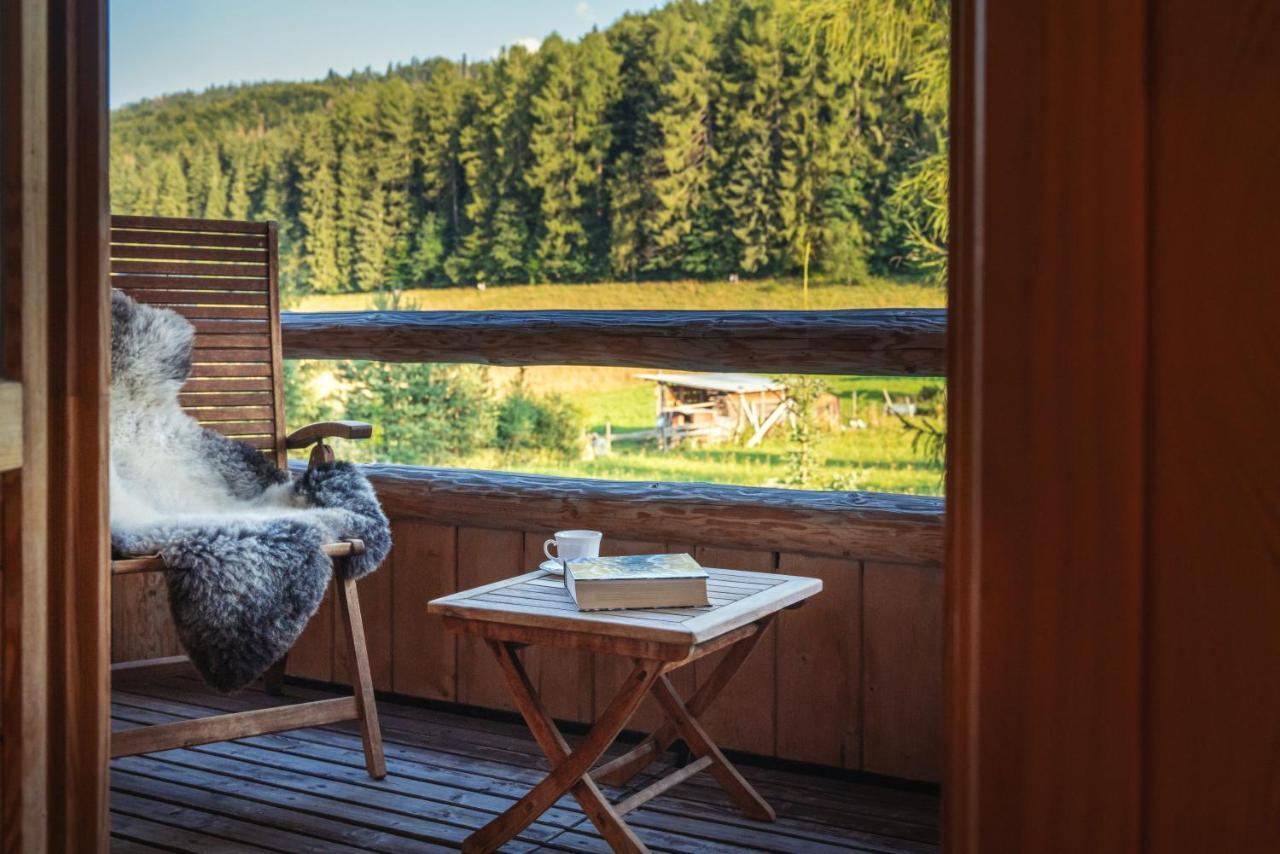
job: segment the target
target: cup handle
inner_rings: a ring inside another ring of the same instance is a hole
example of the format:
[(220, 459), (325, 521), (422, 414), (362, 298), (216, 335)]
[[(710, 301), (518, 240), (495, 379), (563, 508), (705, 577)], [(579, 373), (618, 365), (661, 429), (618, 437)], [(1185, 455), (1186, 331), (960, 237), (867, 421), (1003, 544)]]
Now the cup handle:
[(548, 559), (555, 560), (559, 560), (559, 557), (551, 552), (551, 546), (555, 545), (555, 539), (549, 539), (544, 542), (543, 550), (544, 548), (544, 553)]

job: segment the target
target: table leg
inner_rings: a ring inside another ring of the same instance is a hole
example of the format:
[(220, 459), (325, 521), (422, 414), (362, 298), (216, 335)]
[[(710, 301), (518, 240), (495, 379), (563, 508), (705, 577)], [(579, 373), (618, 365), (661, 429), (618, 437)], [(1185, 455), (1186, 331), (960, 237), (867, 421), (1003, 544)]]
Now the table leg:
[(665, 674), (660, 676), (653, 688), (654, 695), (668, 717), (670, 722), (698, 760), (710, 759), (709, 770), (746, 816), (761, 821), (774, 821), (776, 817), (773, 809), (753, 788), (727, 759), (682, 701)]
[(660, 662), (638, 661), (622, 687), (576, 750), (572, 750), (546, 711), (512, 645), (488, 640), (488, 645), (498, 661), (515, 701), (537, 742), (551, 762), (551, 773), (505, 812), (464, 840), (463, 850), (469, 852), (491, 852), (520, 833), (567, 791), (571, 791), (587, 815), (614, 851), (643, 852), (648, 850), (619, 816), (588, 774), (589, 768), (611, 744), (666, 668)]
[[(630, 751), (594, 770), (593, 777), (601, 783), (621, 787), (670, 748), (678, 737), (676, 724), (669, 719)], [(758, 631), (733, 645), (709, 677), (695, 692), (686, 705), (689, 715), (696, 718), (703, 714), (744, 663), (766, 632), (773, 619), (771, 615), (760, 621)]]

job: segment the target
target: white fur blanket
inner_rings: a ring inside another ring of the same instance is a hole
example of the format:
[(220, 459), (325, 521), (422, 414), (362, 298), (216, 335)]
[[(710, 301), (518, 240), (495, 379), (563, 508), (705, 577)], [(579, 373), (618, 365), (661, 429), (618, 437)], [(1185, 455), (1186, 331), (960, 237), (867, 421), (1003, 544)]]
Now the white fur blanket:
[(390, 550), (389, 526), (370, 485), (354, 466), (341, 462), (318, 466), (297, 479), (279, 470), (256, 449), (203, 428), (180, 408), (177, 395), (189, 372), (194, 329), (177, 313), (139, 304), (118, 291), (113, 293), (112, 375), (110, 393), (110, 504), (113, 554), (123, 556), (161, 553), (166, 561), (170, 605), (181, 642), (207, 683), (223, 691), (235, 690), (251, 682), (287, 652), (319, 606), (333, 569), (321, 546), (347, 537), (365, 542), (366, 552), (344, 562), (351, 578), (373, 572)]

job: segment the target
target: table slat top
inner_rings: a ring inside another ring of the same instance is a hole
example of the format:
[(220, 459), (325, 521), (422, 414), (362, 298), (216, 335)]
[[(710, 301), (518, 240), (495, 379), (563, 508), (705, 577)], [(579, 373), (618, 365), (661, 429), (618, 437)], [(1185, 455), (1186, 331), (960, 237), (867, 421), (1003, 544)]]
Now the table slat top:
[(821, 591), (823, 582), (814, 578), (713, 568), (705, 568), (708, 574), (708, 595), (711, 603), (708, 607), (580, 611), (558, 575), (538, 570), (433, 600), (429, 605), (429, 613), (460, 619), (600, 635), (671, 644), (694, 645), (713, 639), (774, 612), (796, 604)]

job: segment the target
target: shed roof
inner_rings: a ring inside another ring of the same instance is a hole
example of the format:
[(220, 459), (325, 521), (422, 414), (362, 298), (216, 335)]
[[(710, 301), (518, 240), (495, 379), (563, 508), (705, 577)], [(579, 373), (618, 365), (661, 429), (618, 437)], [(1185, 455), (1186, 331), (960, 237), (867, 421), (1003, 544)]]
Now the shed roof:
[(732, 393), (744, 393), (786, 390), (786, 385), (768, 376), (742, 373), (705, 373), (701, 374), (640, 374), (636, 377), (668, 385)]

